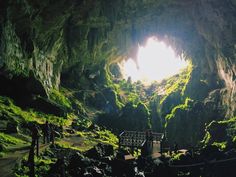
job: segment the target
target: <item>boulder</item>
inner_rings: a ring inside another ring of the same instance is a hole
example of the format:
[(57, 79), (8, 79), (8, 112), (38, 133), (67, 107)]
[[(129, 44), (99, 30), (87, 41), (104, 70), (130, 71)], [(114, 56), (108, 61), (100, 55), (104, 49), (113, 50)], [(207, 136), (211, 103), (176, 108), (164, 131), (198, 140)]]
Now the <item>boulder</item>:
[(31, 107), (39, 111), (41, 111), (48, 114), (52, 114), (58, 116), (65, 117), (66, 115), (67, 110), (62, 106), (46, 98), (42, 97), (36, 97), (31, 103)]
[[(111, 160), (107, 163), (102, 162), (98, 165), (97, 166), (98, 168), (103, 169), (104, 173), (107, 175), (111, 176), (112, 174), (112, 170), (111, 166), (110, 166), (112, 161)], [(103, 159), (102, 160), (103, 162)]]
[(99, 143), (100, 144), (98, 144), (91, 149), (86, 152), (85, 155), (90, 158), (98, 160), (100, 160), (106, 156), (110, 156), (114, 155), (114, 150), (112, 145), (108, 145)]
[(81, 168), (85, 168), (89, 166), (93, 165), (93, 161), (90, 159), (86, 157), (85, 157), (81, 154), (77, 152), (76, 154), (75, 152), (74, 156), (73, 154), (69, 162), (69, 168), (76, 168), (80, 167)]
[(91, 173), (93, 177), (103, 177), (104, 175), (103, 171), (102, 170), (95, 166), (91, 167), (88, 167), (87, 169), (88, 173)]
[(112, 145), (103, 144), (102, 147), (103, 147), (104, 155), (106, 156), (110, 156), (114, 155), (114, 150)]
[(83, 155), (78, 152), (76, 153), (74, 153), (71, 157), (68, 164), (67, 168), (69, 172), (70, 175), (73, 176), (85, 176), (86, 170), (84, 170), (88, 167), (93, 166), (93, 162), (92, 160), (88, 158), (83, 156)]
[(91, 149), (86, 152), (85, 155), (86, 156), (93, 159), (100, 160), (102, 158), (103, 154), (103, 150), (97, 145), (98, 146), (95, 146)]

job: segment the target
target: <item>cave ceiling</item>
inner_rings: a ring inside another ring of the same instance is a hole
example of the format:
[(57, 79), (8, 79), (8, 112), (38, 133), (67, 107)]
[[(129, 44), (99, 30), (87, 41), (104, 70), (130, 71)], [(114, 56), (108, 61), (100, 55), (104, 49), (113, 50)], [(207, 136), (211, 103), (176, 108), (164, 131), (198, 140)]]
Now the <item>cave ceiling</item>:
[[(0, 8), (0, 25), (1, 43), (0, 66), (6, 68), (14, 73), (28, 73), (32, 70), (35, 75), (43, 84), (47, 88), (59, 86), (61, 73), (75, 72), (79, 76), (88, 68), (94, 72), (103, 68), (108, 64), (114, 62), (131, 57), (135, 58), (138, 45), (142, 45), (148, 37), (155, 36), (173, 47), (177, 53), (184, 53), (187, 59), (191, 59), (194, 65), (199, 68), (199, 74), (205, 77), (208, 75), (215, 75), (223, 81), (226, 89), (225, 104), (236, 105), (233, 100), (235, 96), (235, 77), (236, 69), (235, 64), (236, 18), (235, 1), (233, 0), (145, 0), (118, 0), (114, 1), (106, 0), (49, 0), (21, 0), (17, 1), (13, 0), (2, 0)], [(230, 109), (234, 110), (235, 105)]]

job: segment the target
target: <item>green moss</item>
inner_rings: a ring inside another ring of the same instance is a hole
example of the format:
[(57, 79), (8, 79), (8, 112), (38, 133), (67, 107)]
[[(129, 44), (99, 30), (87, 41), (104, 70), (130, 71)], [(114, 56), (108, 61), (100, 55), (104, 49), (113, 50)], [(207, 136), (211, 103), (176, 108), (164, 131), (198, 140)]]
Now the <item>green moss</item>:
[(176, 106), (172, 109), (171, 113), (166, 115), (166, 117), (165, 117), (167, 121), (175, 117), (177, 111), (180, 110), (187, 110), (191, 107), (189, 107), (189, 103), (193, 101), (193, 100), (187, 97), (185, 100), (184, 104), (181, 104)]
[(47, 159), (40, 157), (36, 157), (35, 159), (36, 171), (36, 175), (37, 173), (40, 177), (42, 175), (43, 177), (43, 174), (47, 174), (47, 172), (50, 168), (50, 165), (55, 163), (56, 159), (52, 158), (47, 158)]
[(76, 150), (82, 152), (84, 152), (94, 147), (97, 143), (96, 141), (88, 140), (90, 139), (86, 139), (78, 146), (74, 146), (73, 143), (65, 141), (61, 141), (54, 143), (58, 146), (65, 149), (69, 149)]
[(106, 87), (104, 88), (108, 91), (104, 93), (103, 92), (104, 97), (108, 98), (108, 100), (112, 102), (118, 109), (120, 109), (125, 105), (119, 100), (117, 91), (115, 90), (113, 86), (108, 86), (110, 87)]
[(36, 111), (32, 109), (23, 110), (23, 109), (15, 105), (12, 100), (7, 97), (1, 97), (0, 95), (0, 111), (3, 111), (9, 118), (9, 120), (14, 120), (17, 122), (36, 122), (40, 124), (44, 123), (47, 120), (52, 123), (58, 125), (67, 125), (72, 121), (70, 120), (75, 118), (75, 115), (73, 114), (67, 114), (67, 116), (66, 118), (55, 116), (50, 114), (46, 114), (41, 112)]
[(192, 63), (189, 62), (188, 67), (181, 72), (181, 73), (162, 82), (160, 85), (164, 86), (163, 91), (164, 89), (165, 93), (161, 100), (160, 99), (160, 104), (162, 104), (166, 99), (168, 97), (173, 93), (176, 92), (181, 92), (179, 93), (183, 96), (185, 92), (186, 88), (187, 85), (191, 77), (191, 72), (192, 74), (193, 67)]
[[(36, 157), (36, 155), (34, 159), (35, 163), (35, 171), (36, 177), (47, 176), (49, 171), (52, 164), (56, 164), (55, 163), (57, 159), (55, 158), (49, 157), (46, 155), (47, 151), (45, 151), (43, 156)], [(15, 176), (18, 177), (28, 177), (28, 175), (25, 175), (29, 173), (29, 169), (27, 165), (27, 159), (26, 157), (22, 159), (21, 164), (18, 164), (18, 166), (16, 166), (14, 170), (15, 172)]]
[(224, 150), (227, 146), (227, 142), (225, 141), (223, 142), (215, 142), (211, 145), (214, 145), (220, 149), (220, 150)]
[(0, 142), (5, 145), (9, 145), (9, 144), (13, 145), (20, 144), (25, 144), (26, 142), (20, 139), (10, 135), (3, 133), (0, 132)]
[(100, 143), (104, 143), (109, 144), (115, 147), (117, 147), (118, 143), (118, 139), (117, 136), (114, 135), (111, 131), (107, 130), (97, 130), (93, 132), (83, 132), (82, 135), (85, 139), (90, 140), (92, 142)]
[(136, 93), (132, 93), (131, 91), (127, 96), (127, 102), (132, 102), (133, 104), (137, 104), (140, 100), (139, 95)]
[(177, 161), (181, 160), (181, 157), (185, 155), (182, 153), (176, 153), (178, 154), (174, 154), (171, 158), (171, 161)]
[(110, 133), (112, 132), (107, 130), (103, 130), (101, 131), (97, 131), (95, 132), (99, 135), (98, 138), (99, 136), (98, 141), (100, 141), (102, 143), (109, 144), (115, 147), (118, 147), (118, 140), (117, 136), (116, 136), (112, 133)]
[[(97, 130), (95, 131), (91, 131), (87, 132), (83, 131), (78, 131), (76, 132), (77, 136), (76, 136), (74, 141), (62, 140), (56, 142), (57, 145), (63, 148), (71, 149), (76, 150), (80, 150), (78, 151), (84, 152), (90, 149), (99, 143), (102, 143), (109, 144), (116, 148), (118, 147), (118, 139), (114, 134), (107, 130)], [(73, 142), (76, 141), (77, 143)], [(74, 137), (69, 137), (72, 138)], [(78, 145), (75, 145), (76, 144)]]
[(206, 145), (207, 143), (208, 145), (211, 139), (211, 135), (208, 131), (205, 133), (204, 140), (203, 138), (202, 143)]
[(79, 112), (80, 113), (85, 114), (87, 112), (85, 107), (84, 104), (77, 99), (74, 99), (73, 101)]
[[(136, 105), (141, 101), (143, 101), (139, 98), (141, 98), (141, 94), (140, 90), (138, 90), (136, 86), (137, 83), (134, 83), (132, 84), (125, 80), (122, 80), (117, 83), (118, 84), (113, 84), (113, 87), (121, 98), (123, 104), (125, 104), (129, 102), (135, 105)], [(144, 86), (140, 86), (143, 88), (144, 88)]]
[(87, 113), (87, 109), (84, 103), (83, 103), (79, 100), (78, 99), (77, 97), (76, 99), (76, 93), (80, 91), (79, 89), (79, 91), (74, 89), (70, 89), (62, 87), (60, 87), (60, 95), (61, 93), (64, 98), (65, 96), (65, 100), (68, 101), (68, 105), (70, 105), (72, 109), (76, 110), (77, 113), (84, 115)]
[(203, 146), (209, 145), (213, 144), (222, 149), (226, 148), (228, 144), (232, 142), (234, 143), (236, 140), (236, 117), (234, 117), (232, 118), (227, 120), (219, 121), (213, 121), (206, 126), (206, 132), (204, 137), (202, 141)]
[(63, 106), (67, 108), (71, 108), (71, 103), (67, 97), (61, 92), (60, 91), (55, 89), (51, 89), (49, 95), (50, 99)]

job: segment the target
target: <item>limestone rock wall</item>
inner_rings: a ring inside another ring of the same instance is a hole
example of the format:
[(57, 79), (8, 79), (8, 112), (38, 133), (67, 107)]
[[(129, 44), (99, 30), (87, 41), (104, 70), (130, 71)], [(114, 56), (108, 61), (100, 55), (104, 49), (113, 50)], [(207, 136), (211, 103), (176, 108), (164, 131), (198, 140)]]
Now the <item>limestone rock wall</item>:
[[(179, 54), (182, 52), (192, 60), (194, 65), (198, 68), (200, 78), (206, 79), (210, 84), (214, 85), (213, 89), (222, 89), (222, 97), (221, 104), (227, 109), (226, 117), (235, 116), (235, 111), (236, 107), (235, 100), (235, 48), (236, 10), (235, 1), (231, 0), (201, 0), (197, 1), (193, 0), (132, 0), (128, 1), (120, 0), (113, 1), (107, 0), (32, 0), (3, 0), (1, 3), (0, 22), (0, 35), (1, 41), (0, 66), (5, 68), (15, 74), (27, 74), (31, 69), (37, 78), (42, 82), (46, 89), (59, 86), (61, 73), (69, 77), (65, 79), (73, 80), (80, 82), (77, 73), (81, 75), (97, 73), (104, 70), (104, 62), (108, 63), (131, 56), (135, 56), (138, 45), (145, 42), (146, 37), (155, 36), (171, 44)], [(87, 73), (91, 68), (93, 68), (92, 73)], [(97, 69), (94, 71), (94, 65)]]

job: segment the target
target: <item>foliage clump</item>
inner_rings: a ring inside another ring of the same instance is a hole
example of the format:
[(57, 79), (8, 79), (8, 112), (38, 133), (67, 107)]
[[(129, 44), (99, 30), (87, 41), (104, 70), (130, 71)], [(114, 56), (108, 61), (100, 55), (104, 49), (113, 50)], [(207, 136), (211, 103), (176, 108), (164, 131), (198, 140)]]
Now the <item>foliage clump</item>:
[(170, 114), (167, 114), (165, 118), (166, 121), (165, 126), (167, 132), (167, 137), (171, 144), (177, 143), (182, 145), (185, 146), (192, 146), (196, 144), (198, 142), (202, 135), (201, 134), (201, 129), (203, 129), (205, 120), (200, 118), (199, 115), (201, 110), (198, 110), (197, 105), (192, 99), (188, 98), (186, 98), (183, 104), (178, 105), (173, 108)]
[(71, 136), (67, 136), (70, 137), (68, 138), (75, 139), (75, 142), (71, 141), (69, 141), (66, 139), (58, 141), (55, 143), (60, 147), (70, 149), (77, 150), (81, 152), (84, 152), (90, 149), (99, 143), (107, 144), (111, 145), (116, 148), (118, 147), (118, 140), (117, 136), (112, 133), (111, 131), (97, 127), (92, 127), (94, 128), (90, 131), (87, 130), (89, 129), (82, 131), (76, 131), (75, 135)]
[(98, 123), (107, 127), (113, 129), (113, 131), (117, 132), (118, 134), (120, 131), (127, 130), (136, 130), (143, 131), (151, 127), (150, 118), (150, 112), (146, 105), (143, 103), (141, 102), (137, 104), (139, 105), (135, 105), (130, 102), (128, 102), (121, 110), (119, 114), (118, 115), (110, 114), (100, 114), (98, 118)]
[(193, 66), (190, 62), (188, 66), (186, 69), (185, 69), (180, 73), (175, 76), (172, 77), (166, 80), (162, 81), (161, 85), (165, 87), (161, 90), (164, 90), (164, 95), (160, 101), (160, 105), (161, 104), (172, 94), (176, 92), (179, 92), (181, 96), (185, 96), (184, 95), (186, 88), (187, 85), (191, 77), (191, 75), (193, 68)]
[(187, 111), (190, 107), (189, 103), (192, 102), (193, 102), (193, 100), (187, 97), (185, 100), (184, 104), (182, 104), (175, 106), (172, 110), (170, 114), (166, 115), (166, 117), (165, 117), (167, 121), (175, 117), (177, 112), (180, 111)]
[(228, 146), (232, 146), (236, 145), (236, 117), (234, 117), (228, 120), (218, 121), (213, 121), (206, 126), (206, 132), (204, 138), (202, 142), (204, 146), (209, 145), (215, 145), (221, 149), (225, 149)]
[(71, 108), (71, 103), (67, 97), (62, 93), (58, 90), (54, 89), (51, 89), (50, 92), (49, 96), (51, 100), (55, 101), (56, 103), (61, 105), (65, 107), (66, 108)]
[[(41, 176), (47, 176), (52, 165), (56, 163), (57, 160), (55, 156), (52, 152), (51, 150), (46, 150), (43, 154), (39, 156), (34, 158), (35, 164), (35, 172), (36, 176), (40, 177)], [(24, 158), (23, 158), (19, 164), (15, 167), (14, 171), (15, 173), (13, 174), (17, 177), (27, 177), (29, 173), (28, 160), (26, 157)]]
[(0, 140), (2, 144), (6, 145), (10, 144), (14, 145), (19, 144), (25, 144), (26, 142), (20, 139), (10, 135), (3, 133), (0, 132)]
[[(65, 124), (70, 120), (66, 118), (60, 117), (50, 114), (46, 114), (42, 112), (36, 111), (33, 109), (23, 109), (15, 104), (10, 98), (0, 96), (0, 112), (4, 112), (4, 114), (6, 114), (8, 118), (15, 121), (19, 123), (22, 122), (36, 122), (40, 124), (45, 122), (47, 120), (57, 125)], [(70, 113), (66, 116), (69, 117)]]

